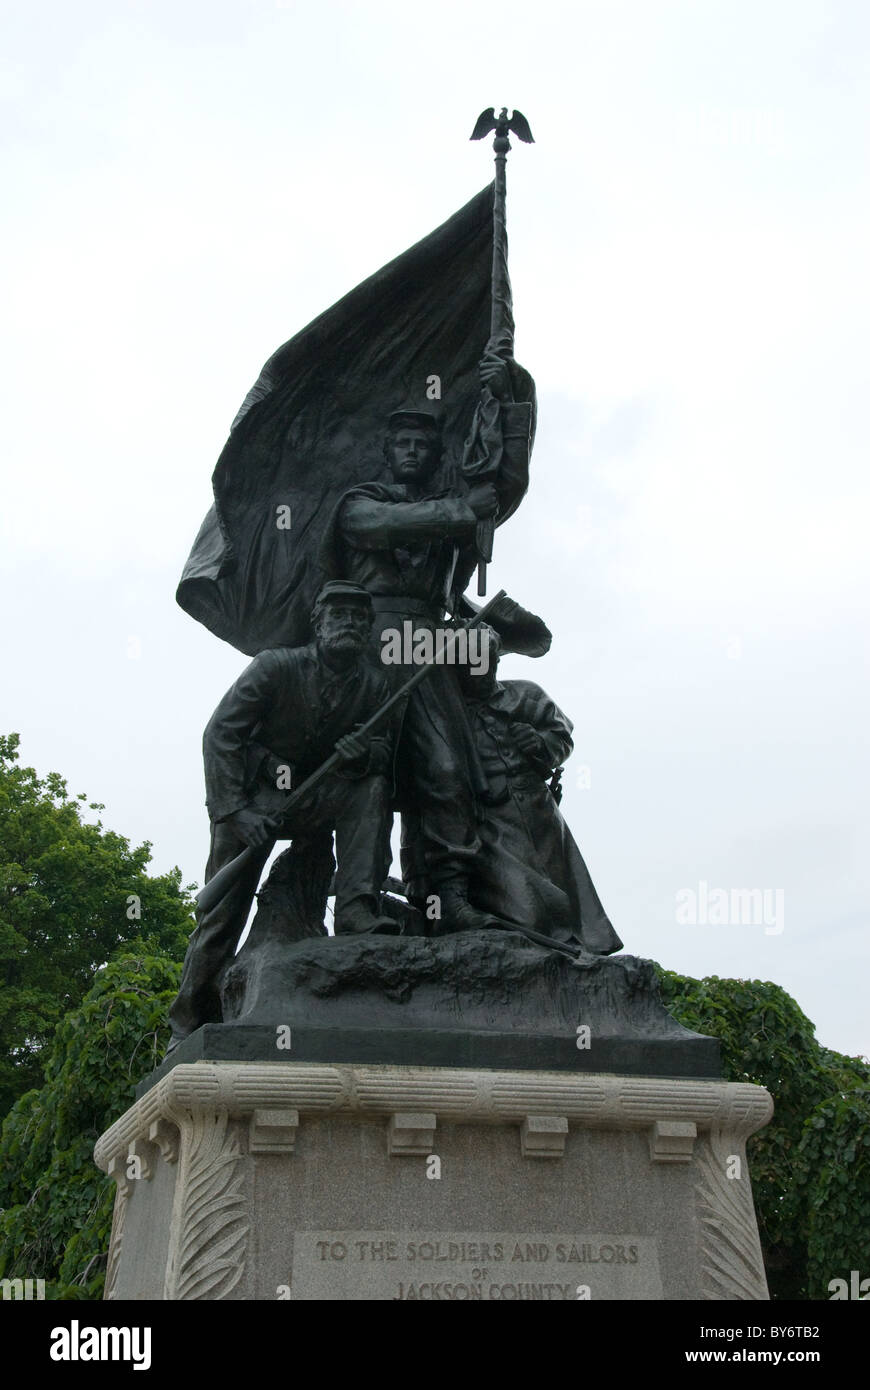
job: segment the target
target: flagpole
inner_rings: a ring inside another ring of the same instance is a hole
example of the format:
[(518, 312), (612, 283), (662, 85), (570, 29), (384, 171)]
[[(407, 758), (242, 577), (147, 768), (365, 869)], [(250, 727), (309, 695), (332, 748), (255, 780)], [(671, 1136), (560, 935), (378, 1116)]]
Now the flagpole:
[(511, 147), (507, 134), (499, 130), (493, 143), (495, 171), (493, 218), (493, 255), (491, 285), (491, 326), (487, 352), (494, 352), (503, 357), (513, 355), (514, 341), (514, 325), (511, 290), (507, 263), (508, 249), (506, 225), (506, 156)]
[[(494, 108), (487, 109), (478, 117), (471, 139), (481, 139), (492, 130), (496, 132), (493, 144), (495, 168), (493, 215), (493, 251), (492, 255), (490, 336), (485, 352), (504, 359), (514, 357), (514, 322), (510, 281), (508, 271), (508, 248), (506, 224), (506, 157), (511, 147), (507, 132), (512, 131), (524, 142), (532, 143), (533, 139), (527, 119), (516, 109), (508, 119), (507, 108), (503, 107), (497, 119)], [(484, 518), (476, 524), (475, 540), (478, 557), (477, 596), (485, 596), (487, 564), (492, 560), (495, 524), (494, 518)]]

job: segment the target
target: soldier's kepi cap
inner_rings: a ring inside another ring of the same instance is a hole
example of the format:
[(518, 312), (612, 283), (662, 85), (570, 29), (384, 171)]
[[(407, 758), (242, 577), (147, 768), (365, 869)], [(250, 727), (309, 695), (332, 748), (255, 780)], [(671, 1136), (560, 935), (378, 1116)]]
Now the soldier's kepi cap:
[(324, 604), (333, 600), (342, 601), (349, 599), (355, 599), (364, 603), (373, 610), (372, 598), (367, 589), (350, 581), (338, 580), (332, 580), (323, 585), (316, 598), (314, 606), (315, 610)]
[(405, 407), (395, 411), (389, 416), (388, 427), (391, 432), (403, 428), (417, 428), (440, 434), (441, 428), (441, 421), (435, 413), (411, 407)]

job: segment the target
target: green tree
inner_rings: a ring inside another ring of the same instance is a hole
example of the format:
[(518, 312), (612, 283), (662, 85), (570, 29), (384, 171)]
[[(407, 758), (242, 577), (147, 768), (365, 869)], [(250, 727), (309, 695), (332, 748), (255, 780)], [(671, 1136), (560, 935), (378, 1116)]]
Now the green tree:
[(0, 1129), (0, 1225), (0, 1277), (45, 1279), (47, 1299), (101, 1299), (102, 1295), (116, 1183), (96, 1169), (92, 1153), (97, 1138), (133, 1103), (136, 1084), (162, 1060), (169, 1035), (167, 1013), (180, 981), (180, 966), (164, 957), (150, 954), (144, 942), (129, 943), (138, 954), (124, 954), (101, 970), (83, 1002), (60, 1023), (49, 1046), (44, 1087), (19, 1098)]
[(82, 1000), (99, 970), (126, 940), (140, 939), (152, 953), (182, 960), (193, 923), (188, 892), (182, 889), (179, 869), (151, 878), (145, 872), (151, 858), (149, 842), (132, 849), (127, 839), (82, 816), (86, 809), (96, 813), (105, 808), (83, 794), (70, 798), (65, 780), (54, 772), (41, 779), (32, 768), (18, 765), (18, 734), (0, 736), (0, 1116), (19, 1096), (42, 1082), (42, 1058), (60, 1020)]
[(818, 1044), (813, 1025), (790, 995), (773, 983), (712, 977), (697, 980), (658, 968), (665, 1005), (683, 1025), (721, 1040), (724, 1079), (764, 1085), (774, 1098), (775, 1110), (771, 1123), (748, 1141), (747, 1153), (771, 1297), (779, 1299), (827, 1299), (829, 1281), (857, 1268), (870, 1278), (870, 1067), (866, 1060), (846, 1057)]

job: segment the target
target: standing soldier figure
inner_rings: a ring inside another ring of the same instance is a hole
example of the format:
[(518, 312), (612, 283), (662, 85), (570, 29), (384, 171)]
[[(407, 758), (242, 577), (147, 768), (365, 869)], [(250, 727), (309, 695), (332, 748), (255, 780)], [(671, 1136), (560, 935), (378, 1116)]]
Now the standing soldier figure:
[[(532, 404), (513, 401), (510, 372), (505, 362), (491, 355), (481, 362), (481, 378), (497, 414), (499, 468), (490, 481), (480, 483), (461, 493), (436, 489), (433, 480), (441, 458), (441, 439), (436, 417), (426, 411), (402, 410), (391, 415), (384, 449), (394, 482), (367, 484), (350, 489), (339, 502), (325, 548), (324, 561), (329, 570), (368, 588), (375, 610), (375, 640), (388, 630), (403, 631), (403, 623), (410, 619), (415, 630), (443, 628), (446, 610), (454, 611), (478, 559), (474, 536), (479, 521), (511, 514), (527, 488)], [(469, 903), (468, 886), (474, 858), (480, 849), (476, 807), (487, 791), (486, 778), (472, 739), (455, 667), (439, 666), (410, 696), (403, 717), (397, 757), (400, 808), (411, 811), (416, 825), (415, 842), (423, 858), (426, 878), (440, 901), (441, 920), (455, 930), (488, 927), (492, 919)], [(395, 689), (413, 673), (409, 667), (399, 664), (384, 666)], [(412, 873), (405, 864), (405, 878), (419, 878), (419, 866)]]

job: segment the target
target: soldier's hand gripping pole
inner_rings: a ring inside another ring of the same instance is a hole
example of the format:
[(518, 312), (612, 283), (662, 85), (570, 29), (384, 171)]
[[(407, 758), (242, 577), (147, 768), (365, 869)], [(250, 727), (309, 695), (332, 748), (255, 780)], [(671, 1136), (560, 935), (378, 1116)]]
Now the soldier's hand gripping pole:
[[(359, 736), (366, 736), (393, 711), (428, 674), (435, 665), (442, 665), (455, 644), (459, 633), (486, 621), (493, 609), (507, 593), (501, 590), (468, 621), (450, 632), (435, 654), (432, 662), (426, 663), (386, 701), (378, 709), (355, 733)], [(231, 888), (256, 851), (251, 847), (247, 847), (210, 878), (197, 895), (197, 912), (199, 916), (211, 910)], [(280, 819), (272, 821), (270, 828), (277, 832), (281, 823), (305, 795), (342, 761), (341, 756), (336, 751), (292, 792), (285, 803)]]
[[(487, 108), (478, 118), (470, 139), (479, 141), (494, 129), (495, 175), (493, 218), (493, 246), (491, 292), (491, 315), (490, 338), (485, 351), (503, 358), (513, 357), (514, 329), (511, 289), (507, 264), (506, 201), (506, 156), (511, 147), (507, 132), (512, 132), (523, 142), (534, 143), (528, 122), (521, 112), (514, 110), (510, 119), (504, 107), (497, 118), (494, 108)], [(476, 545), (479, 558), (478, 571), (478, 596), (486, 594), (486, 567), (492, 557), (495, 522), (489, 518), (478, 522), (476, 529)]]

